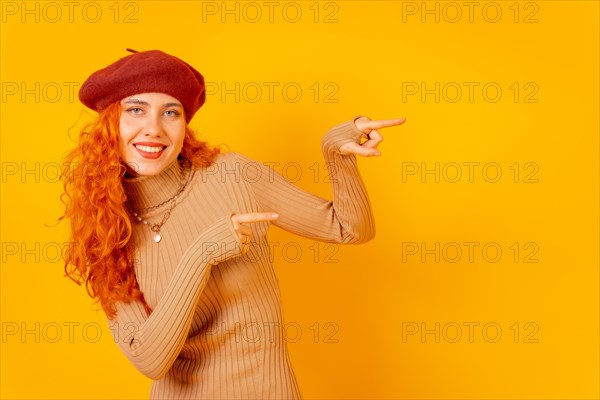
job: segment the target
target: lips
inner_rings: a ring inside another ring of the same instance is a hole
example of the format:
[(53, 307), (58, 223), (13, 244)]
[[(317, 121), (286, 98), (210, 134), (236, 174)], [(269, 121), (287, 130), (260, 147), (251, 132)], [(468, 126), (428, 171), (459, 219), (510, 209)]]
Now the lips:
[(141, 156), (147, 159), (155, 159), (160, 157), (168, 146), (158, 143), (144, 142), (142, 143), (137, 143), (133, 144), (133, 145)]

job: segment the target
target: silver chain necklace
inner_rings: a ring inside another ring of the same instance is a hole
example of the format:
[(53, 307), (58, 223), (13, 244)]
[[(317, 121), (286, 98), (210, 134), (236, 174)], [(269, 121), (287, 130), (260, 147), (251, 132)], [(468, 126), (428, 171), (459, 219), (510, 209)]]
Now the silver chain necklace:
[(171, 215), (171, 211), (174, 209), (177, 204), (177, 199), (179, 196), (187, 186), (190, 180), (193, 173), (193, 169), (190, 169), (190, 171), (187, 175), (185, 181), (182, 181), (179, 189), (174, 196), (158, 204), (144, 209), (139, 212), (147, 212), (151, 210), (155, 209), (165, 204), (170, 202), (170, 206), (163, 216), (161, 222), (157, 223), (152, 223), (140, 217), (139, 213), (134, 211), (132, 213), (137, 220), (145, 225), (149, 226), (151, 231), (154, 232), (153, 239), (158, 244), (162, 239), (161, 229)]

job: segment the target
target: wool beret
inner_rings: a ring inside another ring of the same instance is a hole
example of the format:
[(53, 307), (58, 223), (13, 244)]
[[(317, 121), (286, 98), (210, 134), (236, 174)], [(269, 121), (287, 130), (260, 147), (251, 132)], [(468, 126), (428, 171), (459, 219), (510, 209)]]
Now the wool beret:
[(131, 95), (150, 92), (161, 92), (172, 96), (180, 101), (184, 109), (186, 121), (189, 122), (205, 101), (205, 84), (203, 76), (190, 65), (178, 58), (158, 50), (143, 51), (127, 50), (134, 53), (120, 59), (104, 68), (97, 71), (88, 77), (79, 90), (79, 99), (86, 106), (96, 111), (100, 111), (113, 103)]

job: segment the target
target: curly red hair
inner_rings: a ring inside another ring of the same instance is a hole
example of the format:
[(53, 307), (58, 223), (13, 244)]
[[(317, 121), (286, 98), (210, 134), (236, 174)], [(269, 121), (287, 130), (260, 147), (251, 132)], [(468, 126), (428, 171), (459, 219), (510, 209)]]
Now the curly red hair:
[[(116, 302), (141, 301), (148, 315), (152, 311), (146, 302), (137, 282), (132, 261), (132, 218), (125, 205), (127, 198), (122, 182), (126, 169), (121, 160), (118, 148), (121, 109), (120, 102), (115, 102), (99, 113), (98, 118), (81, 131), (77, 146), (67, 154), (61, 178), (65, 187), (61, 199), (65, 206), (65, 212), (59, 219), (69, 218), (70, 222), (70, 239), (64, 253), (66, 275), (80, 285), (85, 283), (87, 292), (99, 304), (111, 320), (116, 314)], [(185, 158), (198, 167), (210, 165), (220, 152), (219, 147), (209, 148), (207, 143), (198, 140), (192, 130), (186, 126), (186, 132), (180, 158)]]

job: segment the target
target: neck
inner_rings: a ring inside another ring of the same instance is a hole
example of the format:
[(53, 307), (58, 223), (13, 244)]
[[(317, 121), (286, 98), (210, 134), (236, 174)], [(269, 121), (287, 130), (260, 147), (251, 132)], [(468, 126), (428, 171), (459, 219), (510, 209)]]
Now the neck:
[(157, 175), (147, 176), (141, 176), (130, 178), (122, 178), (123, 186), (128, 198), (128, 204), (131, 210), (139, 213), (143, 213), (145, 209), (157, 206), (162, 203), (164, 205), (178, 193), (189, 177), (190, 169), (186, 164), (182, 165), (178, 158)]

